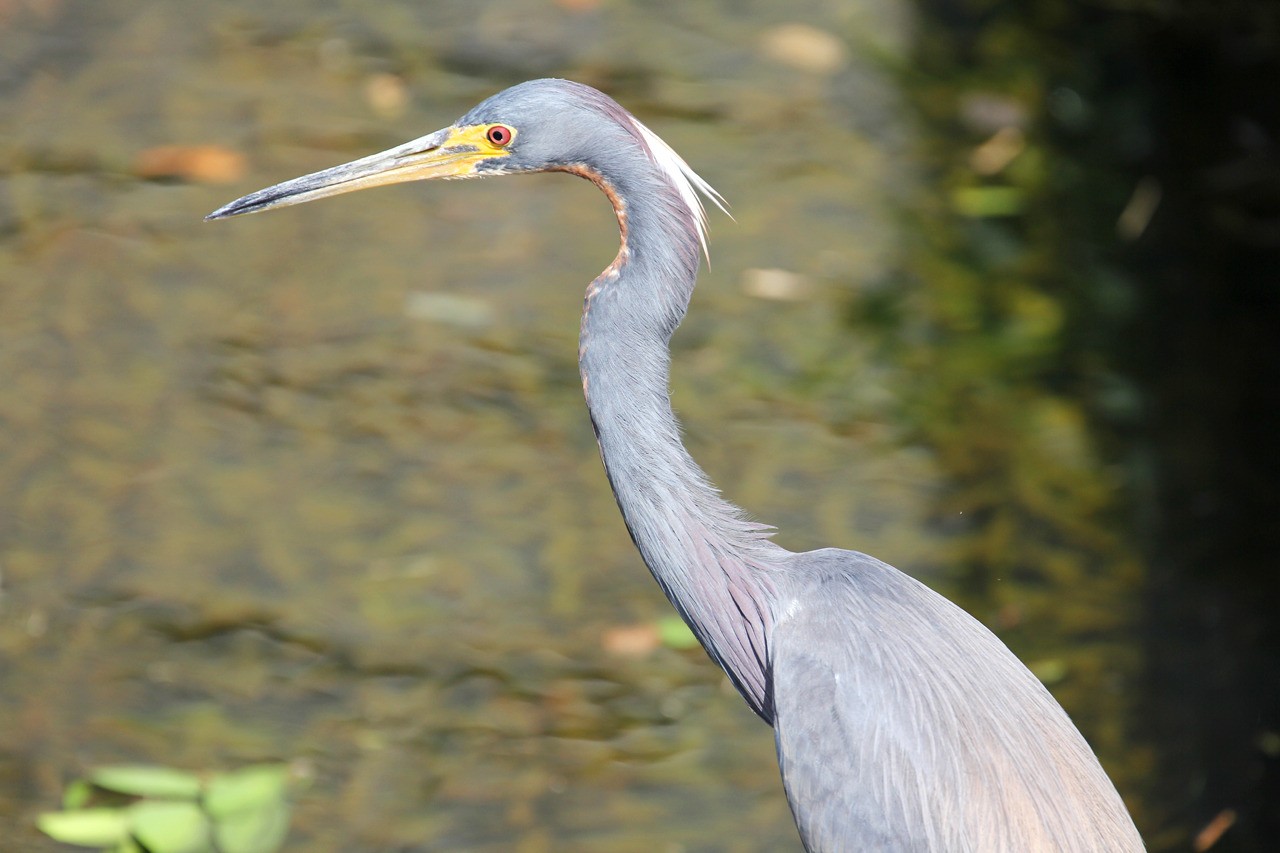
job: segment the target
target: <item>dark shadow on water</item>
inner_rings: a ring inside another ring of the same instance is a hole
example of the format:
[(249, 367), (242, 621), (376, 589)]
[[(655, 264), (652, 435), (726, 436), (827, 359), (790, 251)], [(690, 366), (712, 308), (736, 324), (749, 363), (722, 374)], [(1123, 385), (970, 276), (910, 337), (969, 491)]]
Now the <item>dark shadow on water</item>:
[(1130, 259), (1143, 307), (1125, 355), (1148, 400), (1144, 439), (1153, 456), (1152, 518), (1147, 526), (1150, 580), (1148, 635), (1150, 718), (1159, 742), (1178, 746), (1164, 751), (1157, 793), (1169, 806), (1174, 820), (1199, 827), (1227, 808), (1238, 813), (1237, 826), (1216, 850), (1271, 850), (1280, 831), (1280, 630), (1277, 618), (1280, 541), (1280, 453), (1280, 102), (1280, 40), (1274, 8), (1248, 3), (1232, 11), (1186, 13), (1144, 33), (1139, 46), (1150, 91), (1152, 151), (1144, 164), (1162, 188), (1162, 206)]
[[(1129, 543), (1142, 568), (1138, 679), (1126, 712), (1130, 755), (1151, 749), (1147, 762), (1119, 760), (1109, 768), (1131, 803), (1151, 850), (1272, 850), (1280, 829), (1280, 636), (1277, 623), (1280, 456), (1280, 81), (1280, 32), (1272, 3), (1097, 4), (924, 2), (915, 86), (922, 115), (935, 132), (973, 133), (974, 104), (986, 103), (987, 115), (1013, 103), (1028, 111), (1017, 127), (1043, 168), (1037, 176), (1010, 170), (977, 185), (1011, 184), (1023, 192), (1019, 219), (947, 226), (953, 250), (982, 271), (987, 293), (1023, 276), (1063, 309), (1065, 318), (1048, 356), (1029, 368), (1046, 387), (1081, 402), (1102, 460), (1122, 472), (1109, 506), (1097, 507)], [(1013, 273), (989, 259), (1001, 243), (1024, 249), (1034, 241), (1042, 263), (1025, 264)], [(947, 434), (925, 429), (925, 441), (946, 448)], [(1080, 720), (1106, 762), (1107, 746)], [(979, 577), (992, 569), (990, 558), (975, 561)], [(982, 516), (969, 523), (979, 532), (992, 523)], [(1008, 367), (993, 358), (984, 369)]]

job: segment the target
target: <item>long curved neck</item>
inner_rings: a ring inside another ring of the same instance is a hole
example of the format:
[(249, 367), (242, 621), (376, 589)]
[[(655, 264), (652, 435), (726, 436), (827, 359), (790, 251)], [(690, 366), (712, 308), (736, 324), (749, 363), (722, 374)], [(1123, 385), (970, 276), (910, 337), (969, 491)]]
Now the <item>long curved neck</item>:
[(767, 540), (767, 528), (744, 519), (740, 510), (722, 499), (681, 443), (669, 396), (669, 338), (684, 315), (694, 285), (699, 259), (699, 242), (671, 205), (627, 203), (626, 197), (662, 198), (661, 176), (637, 194), (635, 186), (623, 188), (588, 170), (574, 170), (600, 185), (616, 206), (622, 233), (622, 247), (616, 260), (587, 288), (580, 340), (580, 369), (586, 398), (609, 480), (629, 531), (647, 566), (709, 653), (723, 667), (755, 711), (771, 722), (767, 645), (775, 593), (771, 572), (788, 554)]

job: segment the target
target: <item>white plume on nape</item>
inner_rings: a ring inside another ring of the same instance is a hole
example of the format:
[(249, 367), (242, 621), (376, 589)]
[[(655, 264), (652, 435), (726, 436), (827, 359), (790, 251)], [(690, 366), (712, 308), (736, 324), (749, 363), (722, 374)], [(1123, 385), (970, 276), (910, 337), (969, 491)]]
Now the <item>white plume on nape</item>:
[(710, 200), (723, 212), (732, 218), (721, 195), (702, 178), (661, 138), (633, 116), (628, 115), (645, 144), (654, 163), (669, 179), (690, 212), (692, 219), (691, 225), (695, 228), (705, 255), (710, 261), (707, 240), (707, 216), (702, 200), (703, 195)]

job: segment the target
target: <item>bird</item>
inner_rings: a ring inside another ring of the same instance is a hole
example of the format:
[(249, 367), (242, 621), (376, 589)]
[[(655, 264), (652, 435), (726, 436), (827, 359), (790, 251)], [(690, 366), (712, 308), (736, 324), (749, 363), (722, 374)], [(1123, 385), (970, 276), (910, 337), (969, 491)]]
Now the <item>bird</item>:
[(562, 78), (520, 83), (487, 98), (449, 126), (380, 153), (277, 184), (228, 203), (205, 218), (221, 219), (399, 182), (559, 171), (587, 179), (602, 190), (616, 213), (621, 243), (615, 259), (585, 289), (578, 355), (583, 392), (609, 484), (636, 549), (669, 600), (756, 715), (772, 727), (784, 790), (803, 845), (811, 853), (890, 850), (905, 853), (1137, 852), (1145, 848), (1128, 810), (1091, 748), (1051, 693), (985, 625), (945, 597), (885, 562), (856, 551), (831, 548), (793, 553), (772, 541), (772, 531), (723, 498), (687, 451), (670, 401), (670, 340), (688, 307), (707, 242), (706, 198), (723, 209), (723, 198), (669, 146), (608, 94)]

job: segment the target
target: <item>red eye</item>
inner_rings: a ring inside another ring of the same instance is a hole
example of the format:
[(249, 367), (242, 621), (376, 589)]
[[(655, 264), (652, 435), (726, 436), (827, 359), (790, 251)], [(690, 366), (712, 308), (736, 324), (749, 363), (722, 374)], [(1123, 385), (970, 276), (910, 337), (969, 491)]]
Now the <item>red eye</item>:
[(486, 136), (487, 140), (492, 144), (499, 147), (504, 147), (511, 142), (513, 135), (512, 131), (507, 127), (500, 125), (494, 125), (488, 129)]

